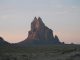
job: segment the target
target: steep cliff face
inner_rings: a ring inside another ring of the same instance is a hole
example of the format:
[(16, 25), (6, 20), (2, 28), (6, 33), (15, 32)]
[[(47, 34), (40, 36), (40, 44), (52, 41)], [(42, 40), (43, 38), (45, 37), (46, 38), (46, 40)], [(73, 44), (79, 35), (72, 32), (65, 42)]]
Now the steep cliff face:
[(60, 42), (57, 36), (54, 37), (53, 35), (53, 31), (46, 26), (45, 25), (40, 17), (38, 18), (35, 17), (31, 24), (31, 29), (28, 33), (28, 35), (27, 39), (23, 40), (25, 41), (19, 42), (24, 45), (31, 44), (60, 44)]

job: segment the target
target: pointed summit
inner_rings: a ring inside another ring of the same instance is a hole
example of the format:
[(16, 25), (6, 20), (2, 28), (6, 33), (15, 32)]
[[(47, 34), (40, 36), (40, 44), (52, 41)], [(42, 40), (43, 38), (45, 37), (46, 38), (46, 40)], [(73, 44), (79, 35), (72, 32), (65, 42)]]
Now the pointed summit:
[(38, 17), (38, 21), (40, 25), (44, 25), (45, 27), (45, 25), (40, 17)]
[(43, 22), (41, 18), (39, 17), (38, 16), (38, 21)]
[(33, 31), (37, 31), (43, 28), (45, 25), (40, 17), (37, 19), (36, 16), (31, 24), (31, 30)]
[(35, 16), (33, 21), (37, 20), (37, 18)]

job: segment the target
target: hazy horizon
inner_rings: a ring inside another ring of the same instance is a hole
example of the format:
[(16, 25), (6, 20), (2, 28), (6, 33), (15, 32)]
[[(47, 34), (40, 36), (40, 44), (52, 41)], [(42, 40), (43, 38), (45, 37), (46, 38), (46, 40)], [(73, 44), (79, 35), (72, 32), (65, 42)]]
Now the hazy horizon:
[(45, 24), (46, 25), (51, 29), (53, 30), (53, 34), (58, 36), (61, 42), (69, 43), (73, 43), (80, 44), (80, 0), (0, 0), (0, 36), (4, 38), (7, 41), (12, 43), (19, 42), (25, 39), (26, 37), (27, 39), (28, 32), (30, 29), (30, 25), (36, 15), (36, 17), (41, 17), (43, 21)]

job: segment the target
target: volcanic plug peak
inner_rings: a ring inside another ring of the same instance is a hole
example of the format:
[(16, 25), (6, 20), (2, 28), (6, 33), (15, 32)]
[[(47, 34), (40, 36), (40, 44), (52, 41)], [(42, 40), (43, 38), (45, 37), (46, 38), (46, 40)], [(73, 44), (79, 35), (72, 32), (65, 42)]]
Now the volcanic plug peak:
[(40, 17), (37, 18), (35, 17), (32, 22), (31, 25), (31, 29), (28, 33), (28, 37), (23, 41), (19, 43), (25, 45), (26, 45), (30, 44), (29, 45), (31, 44), (32, 46), (33, 44), (36, 45), (36, 44), (38, 45), (41, 44), (39, 45), (46, 44), (60, 44), (60, 42), (57, 36), (56, 40), (55, 37), (53, 35), (53, 31), (49, 28), (46, 26), (45, 25)]

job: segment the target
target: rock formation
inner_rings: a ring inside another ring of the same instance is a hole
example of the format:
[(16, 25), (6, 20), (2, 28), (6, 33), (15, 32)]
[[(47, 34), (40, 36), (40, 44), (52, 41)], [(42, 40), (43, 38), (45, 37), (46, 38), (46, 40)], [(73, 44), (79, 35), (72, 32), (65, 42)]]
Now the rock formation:
[(4, 46), (9, 44), (9, 43), (5, 41), (1, 36), (0, 39), (0, 46)]
[(28, 33), (28, 35), (27, 39), (23, 40), (25, 41), (20, 42), (20, 44), (26, 45), (29, 44), (33, 44), (31, 45), (35, 44), (33, 45), (39, 44), (37, 45), (44, 44), (60, 44), (60, 42), (57, 36), (54, 37), (53, 35), (53, 31), (46, 26), (45, 25), (40, 17), (38, 18), (35, 17), (32, 23), (31, 24), (31, 29)]
[(41, 18), (39, 17), (37, 20), (36, 16), (31, 24), (31, 29), (28, 34), (28, 38), (26, 39), (31, 40), (53, 40), (54, 39), (52, 30), (45, 26), (45, 24), (43, 23)]

